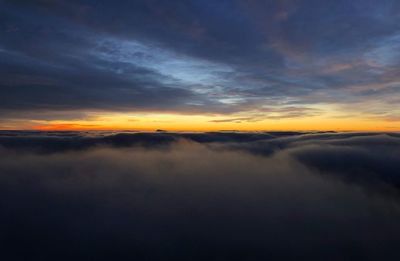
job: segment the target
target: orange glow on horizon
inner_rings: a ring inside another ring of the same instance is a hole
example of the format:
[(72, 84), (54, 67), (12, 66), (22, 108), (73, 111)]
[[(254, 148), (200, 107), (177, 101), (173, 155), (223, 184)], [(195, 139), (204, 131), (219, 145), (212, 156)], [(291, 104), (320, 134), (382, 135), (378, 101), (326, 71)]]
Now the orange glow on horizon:
[(185, 114), (154, 112), (106, 112), (102, 111), (98, 112), (87, 112), (85, 117), (81, 119), (71, 120), (22, 120), (4, 125), (0, 129), (14, 129), (48, 131), (140, 131), (152, 132), (157, 130), (201, 132), (208, 131), (323, 131), (375, 131), (396, 132), (400, 131), (400, 121), (394, 120), (390, 121), (384, 118), (379, 118), (368, 115), (342, 112), (333, 107), (319, 105), (316, 109), (321, 113), (313, 115), (302, 115), (294, 117), (286, 117), (278, 113), (272, 112), (263, 114), (258, 111), (251, 111), (232, 114), (228, 115), (216, 114)]
[(103, 129), (103, 127), (95, 125), (87, 124), (88, 125), (80, 124), (75, 124), (69, 123), (71, 124), (66, 123), (64, 124), (55, 124), (41, 125), (33, 126), (33, 130), (48, 131), (57, 131), (80, 130), (99, 130)]
[(400, 125), (384, 121), (380, 121), (368, 119), (360, 119), (348, 118), (350, 119), (317, 117), (286, 119), (267, 119), (253, 122), (243, 121), (229, 121), (215, 122), (215, 117), (196, 115), (192, 116), (184, 115), (148, 115), (144, 116), (108, 115), (89, 120), (73, 121), (41, 121), (24, 128), (43, 131), (145, 131), (155, 131), (159, 129), (167, 131), (189, 131), (193, 132), (214, 131), (226, 131), (230, 130), (235, 131), (378, 131), (393, 132), (400, 131)]

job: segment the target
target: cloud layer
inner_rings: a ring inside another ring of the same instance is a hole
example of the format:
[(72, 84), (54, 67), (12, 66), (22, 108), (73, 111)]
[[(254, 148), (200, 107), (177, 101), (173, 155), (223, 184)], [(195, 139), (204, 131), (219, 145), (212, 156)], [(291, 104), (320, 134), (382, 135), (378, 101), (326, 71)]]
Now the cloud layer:
[(399, 179), (397, 171), (400, 167), (400, 136), (396, 134), (340, 133), (205, 133), (190, 134), (160, 133), (155, 134), (137, 133), (88, 133), (66, 132), (62, 133), (2, 132), (0, 139), (0, 224), (1, 255), (7, 260), (35, 259), (46, 260), (84, 260), (136, 259), (147, 260), (234, 260), (297, 259), (352, 260), (356, 258), (375, 260), (398, 255), (397, 247), (400, 236), (400, 204), (398, 195)]
[(199, 114), (204, 113), (229, 114), (243, 112), (262, 113), (268, 119), (268, 108), (277, 111), (287, 108), (298, 108), (291, 113), (283, 113), (277, 116), (305, 117), (310, 116), (307, 112), (317, 106), (333, 106), (337, 112), (346, 115), (391, 121), (399, 121), (399, 77), (399, 2), (394, 0), (374, 1), (332, 1), (328, 3), (313, 0), (301, 1), (186, 1), (182, 2), (148, 1), (121, 1), (117, 4), (94, 1), (60, 1), (1, 1), (0, 39), (0, 113), (9, 119), (24, 118), (27, 111), (42, 119), (49, 119), (48, 111), (63, 111), (72, 114), (77, 111), (150, 111)]

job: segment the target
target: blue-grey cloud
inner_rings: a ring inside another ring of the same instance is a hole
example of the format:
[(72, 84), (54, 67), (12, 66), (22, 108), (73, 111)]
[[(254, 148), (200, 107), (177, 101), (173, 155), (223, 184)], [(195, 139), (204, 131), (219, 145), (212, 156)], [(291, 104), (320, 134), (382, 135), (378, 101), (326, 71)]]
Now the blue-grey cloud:
[[(229, 113), (250, 110), (258, 110), (267, 105), (328, 103), (326, 104), (352, 104), (352, 111), (369, 114), (368, 109), (360, 104), (381, 100), (382, 109), (387, 110), (385, 103), (393, 103), (398, 97), (398, 65), (400, 31), (398, 27), (400, 7), (398, 1), (331, 1), (327, 3), (319, 1), (203, 1), (166, 2), (162, 1), (122, 1), (118, 3), (91, 1), (1, 1), (0, 38), (1, 110), (8, 114), (10, 110), (70, 110), (79, 109), (92, 110), (171, 111), (191, 113), (202, 112)], [(395, 110), (381, 117), (395, 119), (399, 111)]]

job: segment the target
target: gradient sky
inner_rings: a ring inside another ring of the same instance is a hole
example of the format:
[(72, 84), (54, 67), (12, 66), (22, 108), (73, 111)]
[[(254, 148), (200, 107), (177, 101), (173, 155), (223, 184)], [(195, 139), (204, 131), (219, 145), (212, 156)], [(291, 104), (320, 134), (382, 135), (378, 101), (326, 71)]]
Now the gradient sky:
[(252, 0), (144, 1), (62, 1), (0, 1), (0, 129), (23, 129), (60, 130), (64, 129), (201, 130), (373, 130), (400, 131), (400, 0), (292, 0), (258, 1)]

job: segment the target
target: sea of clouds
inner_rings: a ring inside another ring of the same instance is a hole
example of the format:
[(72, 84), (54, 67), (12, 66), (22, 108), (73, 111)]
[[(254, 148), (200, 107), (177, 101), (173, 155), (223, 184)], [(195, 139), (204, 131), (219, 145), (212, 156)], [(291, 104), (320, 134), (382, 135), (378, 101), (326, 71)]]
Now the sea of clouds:
[(388, 260), (400, 257), (398, 246), (400, 239), (400, 135), (395, 133), (309, 133), (297, 132), (241, 133), (225, 132), (203, 133), (130, 133), (82, 132), (12, 132), (2, 131), (0, 137), (0, 260), (274, 260), (318, 259), (323, 260)]

